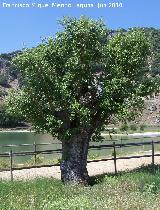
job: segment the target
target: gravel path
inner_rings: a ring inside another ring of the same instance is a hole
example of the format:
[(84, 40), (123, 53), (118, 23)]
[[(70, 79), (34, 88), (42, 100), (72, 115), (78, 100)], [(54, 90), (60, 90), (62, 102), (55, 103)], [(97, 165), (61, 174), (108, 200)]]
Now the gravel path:
[[(33, 179), (39, 177), (46, 177), (50, 178), (53, 177), (59, 179), (61, 178), (60, 170), (59, 166), (54, 166), (52, 167), (45, 167), (30, 169), (17, 170), (13, 171), (13, 178), (17, 180), (24, 180)], [(114, 166), (113, 161), (101, 161), (99, 162), (94, 162), (88, 163), (87, 167), (88, 169), (89, 175), (92, 176), (110, 172), (114, 172)], [(143, 165), (146, 165), (151, 163), (151, 157), (146, 157), (144, 158), (133, 159), (123, 160), (117, 160), (117, 169), (118, 171), (131, 170), (135, 168), (139, 167)], [(0, 172), (0, 180), (10, 180), (10, 172), (8, 171), (3, 171), (5, 172)], [(155, 164), (160, 164), (160, 157), (155, 157)], [(149, 152), (145, 152), (145, 154), (151, 154), (150, 150)]]

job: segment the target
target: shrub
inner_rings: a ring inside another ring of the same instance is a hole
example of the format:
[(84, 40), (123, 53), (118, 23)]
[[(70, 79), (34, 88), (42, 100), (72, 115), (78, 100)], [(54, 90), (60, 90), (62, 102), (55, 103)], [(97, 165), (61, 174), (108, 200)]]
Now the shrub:
[(3, 103), (1, 103), (0, 106), (0, 126), (3, 127), (13, 127), (18, 125), (18, 124), (22, 119), (22, 117), (20, 116), (15, 116), (11, 114), (8, 113), (6, 109), (6, 105)]
[(124, 124), (120, 127), (120, 131), (126, 131), (130, 128), (129, 127), (126, 123)]
[(2, 97), (6, 95), (6, 93), (4, 91), (0, 90), (0, 97)]
[(130, 130), (135, 131), (137, 130), (137, 125), (135, 124), (131, 124), (130, 126)]
[(140, 126), (140, 130), (143, 131), (144, 131), (144, 130), (146, 127), (146, 125), (142, 124)]
[(8, 77), (6, 75), (2, 75), (1, 73), (0, 78), (0, 85), (4, 86), (8, 84)]

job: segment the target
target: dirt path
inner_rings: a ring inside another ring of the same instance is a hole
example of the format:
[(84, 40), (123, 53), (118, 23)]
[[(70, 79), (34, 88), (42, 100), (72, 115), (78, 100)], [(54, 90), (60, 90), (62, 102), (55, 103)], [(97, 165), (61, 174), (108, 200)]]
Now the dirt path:
[[(135, 133), (121, 134), (110, 134), (113, 136), (123, 136), (134, 137), (132, 136), (137, 137), (159, 137), (160, 136), (160, 132), (159, 131), (157, 132), (149, 132)], [(102, 137), (103, 135), (104, 137), (110, 135), (107, 133), (101, 133)]]
[[(28, 169), (18, 170), (13, 171), (13, 178), (17, 180), (24, 180), (33, 179), (39, 177), (53, 177), (59, 179), (61, 178), (60, 170), (59, 166), (55, 166), (51, 167), (44, 167), (32, 169)], [(89, 175), (92, 176), (110, 172), (114, 172), (114, 166), (113, 161), (99, 161), (101, 162), (96, 162), (88, 163), (87, 167), (88, 169)], [(142, 166), (142, 165), (146, 165), (151, 163), (151, 157), (147, 157), (143, 158), (136, 159), (122, 160), (117, 160), (117, 170), (120, 171), (129, 170)], [(4, 171), (6, 172), (0, 172), (0, 180), (10, 180), (10, 172), (8, 171)], [(155, 164), (160, 164), (160, 157), (155, 157)], [(151, 152), (147, 152), (144, 154), (151, 154)]]

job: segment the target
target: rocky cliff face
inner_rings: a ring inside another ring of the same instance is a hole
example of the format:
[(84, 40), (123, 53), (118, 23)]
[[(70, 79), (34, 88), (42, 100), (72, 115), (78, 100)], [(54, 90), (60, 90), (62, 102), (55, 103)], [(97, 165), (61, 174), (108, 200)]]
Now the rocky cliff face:
[(145, 99), (145, 108), (142, 114), (142, 115), (139, 120), (141, 121), (139, 122), (149, 125), (157, 125), (155, 126), (159, 125), (160, 127), (160, 94), (155, 94), (151, 96), (150, 96)]

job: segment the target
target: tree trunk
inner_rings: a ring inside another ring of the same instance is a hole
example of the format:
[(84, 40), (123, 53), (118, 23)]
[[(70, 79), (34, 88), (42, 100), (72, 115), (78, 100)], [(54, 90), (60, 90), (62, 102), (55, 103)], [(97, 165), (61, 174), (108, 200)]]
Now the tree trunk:
[(87, 158), (89, 142), (89, 138), (87, 134), (88, 133), (81, 133), (79, 134), (74, 135), (68, 140), (63, 140), (62, 143), (62, 154), (61, 171), (61, 178), (62, 182), (67, 183), (80, 184), (78, 183), (87, 184), (88, 180), (89, 176), (88, 178), (87, 163)]

